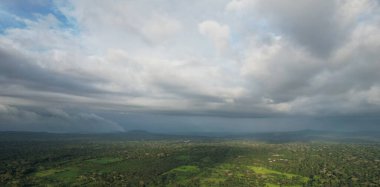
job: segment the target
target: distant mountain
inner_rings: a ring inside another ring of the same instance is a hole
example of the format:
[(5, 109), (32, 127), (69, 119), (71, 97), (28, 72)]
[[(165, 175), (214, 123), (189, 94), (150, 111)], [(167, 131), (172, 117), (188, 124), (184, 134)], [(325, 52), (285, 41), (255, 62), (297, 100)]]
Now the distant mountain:
[(340, 132), (328, 131), (306, 130), (300, 130), (302, 131), (278, 132), (254, 133), (234, 136), (237, 138), (243, 138), (256, 140), (263, 141), (275, 142), (279, 142), (283, 143), (283, 142), (306, 141), (327, 141), (350, 142), (380, 142), (380, 132)]

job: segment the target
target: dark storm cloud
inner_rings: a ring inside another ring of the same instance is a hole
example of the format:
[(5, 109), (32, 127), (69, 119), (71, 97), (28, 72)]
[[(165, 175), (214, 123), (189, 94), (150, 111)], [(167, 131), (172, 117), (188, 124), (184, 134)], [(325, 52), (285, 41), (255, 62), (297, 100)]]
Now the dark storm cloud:
[(53, 71), (42, 67), (35, 63), (35, 59), (31, 59), (26, 57), (21, 53), (15, 50), (10, 49), (6, 49), (2, 45), (0, 48), (0, 82), (3, 87), (10, 87), (13, 85), (25, 86), (27, 88), (41, 91), (41, 90), (76, 94), (94, 93), (101, 91), (91, 86), (92, 83), (101, 81), (103, 80), (93, 77), (77, 76), (78, 77), (69, 76), (62, 73)]
[(45, 109), (39, 108), (26, 108), (3, 105), (0, 105), (0, 130), (10, 130), (15, 131), (19, 130), (24, 131), (38, 131), (61, 132), (113, 132), (124, 131), (124, 129), (116, 123), (92, 113), (87, 113), (78, 111), (74, 112), (73, 111), (69, 112), (56, 108)]
[(237, 0), (230, 3), (227, 9), (246, 12), (246, 15), (252, 16), (266, 23), (268, 29), (274, 32), (288, 37), (296, 42), (300, 45), (305, 47), (314, 54), (323, 57), (327, 57), (346, 42), (348, 37), (356, 26), (362, 22), (375, 21), (370, 19), (376, 18), (379, 2), (375, 0), (355, 1), (340, 1), (322, 0), (318, 1), (308, 0), (287, 0), (283, 1), (267, 0)]
[(339, 46), (347, 34), (347, 30), (340, 27), (340, 20), (337, 20), (336, 16), (336, 12), (339, 7), (338, 3), (330, 0), (322, 0), (318, 1), (308, 0), (284, 1), (270, 1), (260, 1), (258, 9), (272, 21), (274, 27), (278, 27), (279, 32), (285, 32), (296, 41), (307, 47), (318, 55), (329, 55), (335, 47)]

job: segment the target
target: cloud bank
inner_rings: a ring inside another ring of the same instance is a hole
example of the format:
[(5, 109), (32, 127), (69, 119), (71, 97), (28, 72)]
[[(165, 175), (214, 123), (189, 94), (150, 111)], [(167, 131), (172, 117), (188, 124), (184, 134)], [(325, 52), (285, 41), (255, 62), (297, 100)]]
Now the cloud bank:
[[(204, 117), (219, 118), (274, 119), (274, 123), (281, 125), (278, 118), (300, 118), (303, 123), (305, 118), (332, 118), (346, 119), (354, 117), (371, 119), (371, 125), (380, 121), (372, 119), (380, 114), (380, 9), (380, 2), (376, 0), (296, 0), (275, 1), (253, 0), (193, 1), (191, 7), (187, 2), (159, 1), (55, 1), (43, 0), (39, 1), (1, 1), (0, 6), (0, 94), (0, 130), (42, 130), (62, 132), (93, 131), (122, 131), (130, 126), (129, 116), (162, 115), (167, 117), (183, 116), (187, 119), (193, 119), (198, 126)], [(155, 123), (156, 120), (139, 120), (141, 124)], [(208, 121), (203, 119), (204, 123), (206, 130)]]

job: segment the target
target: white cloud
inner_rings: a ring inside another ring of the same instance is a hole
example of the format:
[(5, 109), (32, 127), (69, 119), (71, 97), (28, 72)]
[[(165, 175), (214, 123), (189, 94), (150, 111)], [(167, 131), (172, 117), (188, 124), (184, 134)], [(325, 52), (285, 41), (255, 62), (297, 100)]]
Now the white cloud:
[(159, 42), (164, 40), (174, 35), (180, 31), (181, 29), (181, 23), (177, 20), (172, 18), (159, 15), (153, 15), (142, 27), (142, 32), (146, 38), (153, 42)]
[(230, 29), (228, 25), (223, 25), (218, 23), (218, 22), (211, 20), (207, 20), (202, 22), (198, 25), (199, 31), (201, 34), (206, 36), (210, 38), (213, 42), (218, 51), (222, 53), (229, 49), (229, 45)]
[(237, 12), (242, 11), (248, 8), (248, 9), (252, 7), (256, 1), (254, 0), (234, 0), (230, 1), (226, 6), (225, 9), (227, 11), (233, 12)]

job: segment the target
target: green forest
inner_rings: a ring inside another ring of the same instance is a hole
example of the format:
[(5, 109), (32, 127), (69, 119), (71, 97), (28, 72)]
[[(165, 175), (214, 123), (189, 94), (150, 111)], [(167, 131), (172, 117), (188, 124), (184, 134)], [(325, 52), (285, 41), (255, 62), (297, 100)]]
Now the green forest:
[(207, 186), (285, 186), (380, 186), (380, 144), (376, 142), (354, 141), (324, 141), (320, 140), (298, 141), (272, 141), (244, 138), (235, 138), (176, 136), (144, 136), (128, 134), (124, 135), (132, 138), (124, 138), (123, 134), (90, 136), (86, 135), (72, 135), (62, 136), (34, 134), (3, 133), (0, 139), (0, 186), (166, 186), (170, 187)]

